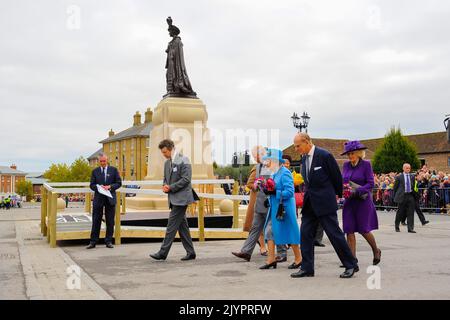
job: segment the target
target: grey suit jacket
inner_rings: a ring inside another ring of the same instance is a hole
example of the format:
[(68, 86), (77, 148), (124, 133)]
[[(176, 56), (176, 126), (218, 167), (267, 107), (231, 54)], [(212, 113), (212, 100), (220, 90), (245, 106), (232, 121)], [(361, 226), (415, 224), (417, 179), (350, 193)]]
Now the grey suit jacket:
[[(405, 186), (406, 188), (404, 173), (402, 173), (396, 177), (393, 189), (394, 195), (394, 201), (398, 204), (402, 203), (404, 199), (405, 193)], [(415, 179), (414, 175), (410, 173), (411, 187), (411, 191), (414, 197), (415, 195), (415, 190), (414, 192)]]
[(193, 193), (191, 182), (192, 176), (192, 170), (190, 162), (188, 158), (179, 153), (176, 154), (171, 167), (171, 161), (167, 159), (164, 165), (164, 176), (163, 183), (170, 186), (170, 190), (168, 194), (169, 208), (173, 205), (179, 206), (183, 206), (188, 205), (194, 202), (194, 198)]
[[(268, 197), (264, 192), (260, 191), (257, 192), (257, 193), (254, 210), (259, 213), (267, 213), (269, 209), (265, 206), (265, 202)], [(257, 164), (256, 167), (256, 172), (255, 179), (257, 179), (260, 177), (267, 178), (271, 176), (267, 176), (261, 175), (262, 164)]]

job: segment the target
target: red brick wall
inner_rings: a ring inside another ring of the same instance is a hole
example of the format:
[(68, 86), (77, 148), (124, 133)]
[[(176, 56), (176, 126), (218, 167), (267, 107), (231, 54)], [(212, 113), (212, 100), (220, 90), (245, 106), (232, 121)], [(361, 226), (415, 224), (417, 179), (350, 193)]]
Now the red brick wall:
[(420, 154), (418, 155), (420, 159), (425, 159), (425, 163), (428, 167), (430, 169), (434, 169), (438, 171), (443, 171), (446, 173), (450, 173), (450, 168), (448, 165), (448, 157), (450, 157), (450, 153), (442, 153), (438, 154), (424, 154), (426, 155)]

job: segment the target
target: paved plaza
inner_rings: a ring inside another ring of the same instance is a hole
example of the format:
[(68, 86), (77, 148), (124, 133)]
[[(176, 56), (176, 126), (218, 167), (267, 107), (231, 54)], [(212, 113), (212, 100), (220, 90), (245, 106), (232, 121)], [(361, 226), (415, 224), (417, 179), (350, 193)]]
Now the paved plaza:
[[(380, 229), (374, 233), (382, 251), (382, 262), (374, 274), (367, 272), (372, 260), (372, 254), (368, 245), (362, 237), (358, 236), (357, 251), (361, 271), (352, 279), (339, 279), (339, 262), (328, 240), (324, 239), (326, 247), (316, 249), (316, 274), (315, 278), (291, 279), (289, 275), (292, 271), (287, 269), (288, 263), (281, 263), (276, 270), (261, 270), (257, 268), (265, 262), (256, 250), (251, 262), (245, 262), (231, 255), (231, 251), (239, 250), (244, 240), (228, 240), (196, 242), (197, 260), (185, 262), (179, 260), (185, 253), (180, 242), (175, 242), (166, 261), (152, 261), (148, 255), (159, 250), (160, 241), (124, 240), (123, 244), (110, 250), (99, 244), (95, 250), (85, 250), (88, 241), (70, 241), (58, 242), (58, 247), (52, 250), (40, 233), (39, 222), (40, 213), (38, 207), (0, 211), (0, 299), (450, 299), (450, 216), (426, 215), (431, 224), (423, 227), (416, 223), (417, 234), (408, 234), (404, 226), (399, 234), (393, 231), (394, 212), (379, 212)], [(79, 283), (76, 277), (75, 269), (80, 271)], [(289, 262), (294, 258), (289, 252)], [(70, 207), (67, 212), (78, 209)]]

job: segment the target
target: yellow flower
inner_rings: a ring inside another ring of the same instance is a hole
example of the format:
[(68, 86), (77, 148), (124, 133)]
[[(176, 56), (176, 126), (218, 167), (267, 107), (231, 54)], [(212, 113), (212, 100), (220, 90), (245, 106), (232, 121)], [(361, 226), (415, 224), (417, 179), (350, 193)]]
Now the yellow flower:
[(304, 181), (304, 180), (301, 174), (300, 173), (296, 173), (295, 170), (292, 173), (295, 187), (296, 186), (301, 185)]

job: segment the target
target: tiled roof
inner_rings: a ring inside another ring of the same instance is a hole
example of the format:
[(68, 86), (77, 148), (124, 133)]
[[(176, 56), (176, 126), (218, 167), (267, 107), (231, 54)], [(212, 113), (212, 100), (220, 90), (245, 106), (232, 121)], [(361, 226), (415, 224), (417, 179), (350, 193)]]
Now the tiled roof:
[(31, 182), (34, 185), (42, 185), (48, 181), (48, 179), (42, 178), (37, 178), (29, 177), (31, 178), (26, 177), (26, 180)]
[(101, 148), (87, 158), (88, 161), (91, 160), (98, 158), (99, 155), (103, 152), (103, 148)]
[[(447, 141), (447, 133), (445, 132), (440, 132), (420, 134), (405, 136), (417, 146), (418, 154), (437, 153), (450, 153), (450, 145)], [(334, 139), (312, 138), (314, 144), (319, 147), (326, 149), (332, 153), (337, 160), (347, 160), (346, 156), (341, 156), (343, 149), (343, 144), (348, 140), (344, 139)], [(366, 151), (366, 157), (369, 159), (373, 158), (374, 150), (383, 142), (384, 138), (378, 138), (374, 139), (360, 140), (368, 148)], [(291, 156), (294, 162), (300, 160), (300, 155), (294, 150), (294, 146), (292, 145), (283, 150), (283, 153)]]
[(0, 174), (17, 175), (21, 175), (25, 176), (26, 174), (25, 172), (15, 169), (13, 169), (7, 166), (0, 166)]
[(100, 143), (107, 143), (134, 137), (144, 137), (144, 136), (148, 137), (150, 134), (151, 129), (153, 128), (153, 125), (150, 121), (149, 123), (145, 123), (135, 126), (133, 126), (112, 136), (100, 141)]

